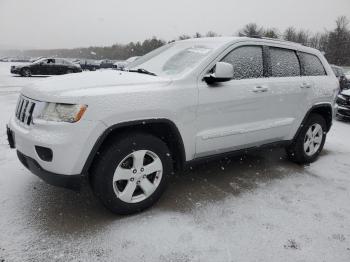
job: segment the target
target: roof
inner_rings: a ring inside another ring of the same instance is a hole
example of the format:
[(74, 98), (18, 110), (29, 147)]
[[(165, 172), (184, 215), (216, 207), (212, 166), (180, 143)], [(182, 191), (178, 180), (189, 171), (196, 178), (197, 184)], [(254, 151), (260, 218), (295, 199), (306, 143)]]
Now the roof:
[(309, 51), (313, 50), (315, 53), (316, 49), (309, 47), (303, 45), (299, 43), (288, 41), (280, 39), (271, 38), (263, 37), (248, 37), (244, 36), (242, 37), (228, 36), (224, 36), (222, 37), (212, 37), (194, 38), (183, 40), (181, 41), (194, 42), (198, 43), (203, 42), (211, 43), (226, 44), (232, 43), (243, 41), (251, 41), (267, 43), (271, 43), (271, 44), (275, 43), (296, 48), (302, 50)]

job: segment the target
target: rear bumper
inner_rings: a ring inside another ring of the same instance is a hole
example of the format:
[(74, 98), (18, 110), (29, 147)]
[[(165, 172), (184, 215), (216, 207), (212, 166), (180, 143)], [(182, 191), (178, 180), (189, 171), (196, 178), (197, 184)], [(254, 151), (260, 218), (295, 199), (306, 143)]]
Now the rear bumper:
[(34, 174), (49, 184), (56, 186), (67, 188), (73, 190), (79, 190), (81, 186), (81, 184), (83, 180), (83, 176), (79, 175), (64, 175), (53, 173), (42, 168), (37, 161), (23, 154), (19, 151), (17, 149), (17, 154), (18, 158), (22, 164)]

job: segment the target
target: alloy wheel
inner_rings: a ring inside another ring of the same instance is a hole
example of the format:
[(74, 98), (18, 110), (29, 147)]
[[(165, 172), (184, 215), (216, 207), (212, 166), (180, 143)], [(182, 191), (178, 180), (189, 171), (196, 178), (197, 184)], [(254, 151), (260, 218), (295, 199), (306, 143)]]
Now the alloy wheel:
[(313, 156), (319, 149), (321, 145), (323, 137), (323, 132), (322, 128), (320, 124), (314, 123), (316, 124), (311, 125), (306, 133), (304, 140), (304, 150), (305, 154), (309, 156)]
[(117, 197), (124, 202), (129, 203), (137, 203), (149, 198), (159, 185), (163, 174), (163, 167), (161, 159), (153, 152), (148, 150), (137, 150), (127, 156), (118, 164), (113, 177), (113, 188)]

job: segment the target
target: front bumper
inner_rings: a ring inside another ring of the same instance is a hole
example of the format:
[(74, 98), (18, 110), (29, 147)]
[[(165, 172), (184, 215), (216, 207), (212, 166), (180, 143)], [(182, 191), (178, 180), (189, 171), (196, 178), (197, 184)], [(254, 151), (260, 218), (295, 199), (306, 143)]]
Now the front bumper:
[[(40, 169), (44, 170), (53, 175), (60, 174), (70, 176), (74, 176), (83, 172), (83, 168), (92, 149), (99, 136), (100, 136), (107, 127), (100, 121), (81, 120), (73, 124), (69, 123), (62, 123), (43, 121), (28, 126), (21, 122), (14, 116), (10, 120), (8, 125), (9, 129), (8, 131), (10, 144), (18, 150), (21, 154), (30, 158), (29, 163), (34, 161), (38, 164), (29, 166), (40, 166)], [(39, 147), (49, 149), (52, 155), (52, 159), (45, 159), (38, 151)]]
[(350, 118), (350, 107), (340, 106), (342, 105), (336, 105), (336, 115), (344, 118)]
[(34, 174), (36, 175), (49, 184), (74, 190), (79, 190), (81, 186), (81, 184), (83, 180), (83, 176), (81, 175), (63, 175), (50, 172), (44, 169), (39, 165), (37, 161), (23, 154), (19, 151), (17, 149), (17, 154), (18, 158), (23, 165)]
[(11, 68), (10, 72), (13, 74), (19, 74), (20, 72), (20, 68)]

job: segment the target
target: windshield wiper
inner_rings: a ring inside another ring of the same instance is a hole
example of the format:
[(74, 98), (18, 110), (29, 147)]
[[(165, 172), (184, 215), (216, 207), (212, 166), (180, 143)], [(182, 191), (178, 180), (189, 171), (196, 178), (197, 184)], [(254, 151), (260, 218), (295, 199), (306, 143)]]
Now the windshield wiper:
[(137, 68), (139, 69), (130, 69), (125, 71), (140, 73), (145, 74), (146, 74), (154, 76), (158, 76), (156, 74), (147, 70), (142, 68)]

